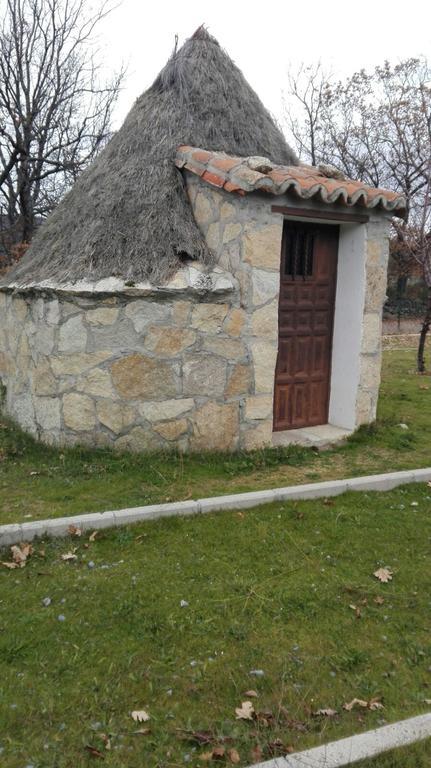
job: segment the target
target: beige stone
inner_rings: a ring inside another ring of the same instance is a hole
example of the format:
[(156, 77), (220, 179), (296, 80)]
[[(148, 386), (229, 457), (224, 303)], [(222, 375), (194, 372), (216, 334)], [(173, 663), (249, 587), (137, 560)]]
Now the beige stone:
[(60, 327), (59, 336), (59, 344), (58, 346), (59, 352), (71, 353), (78, 352), (84, 352), (86, 348), (87, 338), (87, 332), (80, 314), (69, 319)]
[(0, 377), (1, 375), (5, 376), (10, 375), (12, 366), (11, 365), (11, 361), (8, 355), (0, 350)]
[(77, 382), (76, 389), (91, 396), (106, 398), (110, 398), (115, 397), (111, 376), (109, 370), (94, 368), (96, 369), (91, 370), (82, 378)]
[(274, 384), (275, 367), (277, 356), (277, 347), (270, 342), (260, 341), (253, 341), (251, 345), (254, 365), (255, 390), (256, 394), (261, 393), (267, 393), (269, 394), (273, 392)]
[(246, 354), (245, 346), (243, 342), (237, 339), (233, 339), (219, 336), (220, 337), (207, 337), (204, 339), (203, 348), (204, 350), (231, 360), (238, 360), (244, 358)]
[(187, 301), (175, 301), (173, 304), (173, 327), (182, 327), (188, 324), (192, 303)]
[(375, 403), (377, 398), (374, 398), (372, 393), (368, 391), (359, 389), (356, 405), (356, 426), (360, 426), (362, 424), (367, 424), (373, 422), (375, 419), (376, 414)]
[(278, 339), (278, 301), (274, 301), (269, 304), (267, 304), (253, 312), (251, 322), (252, 332), (254, 336), (265, 337), (272, 339)]
[(387, 274), (385, 268), (379, 267), (368, 267), (366, 271), (366, 283), (365, 306), (365, 312), (381, 312), (383, 304), (386, 298)]
[(210, 202), (207, 197), (203, 191), (200, 191), (196, 196), (193, 206), (193, 212), (196, 220), (199, 225), (205, 224), (211, 219), (213, 215), (212, 208)]
[(147, 331), (145, 338), (145, 346), (148, 350), (161, 355), (174, 356), (178, 354), (195, 343), (196, 339), (196, 333), (190, 329), (182, 329), (166, 326), (150, 326)]
[(136, 421), (137, 414), (136, 410), (128, 406), (121, 402), (114, 402), (107, 400), (99, 400), (96, 405), (97, 417), (100, 423), (107, 427), (117, 435)]
[(114, 445), (115, 449), (120, 450), (136, 452), (147, 452), (156, 451), (163, 447), (163, 443), (159, 436), (154, 434), (152, 431), (143, 427), (136, 427), (127, 434), (117, 439)]
[(270, 395), (255, 395), (247, 398), (245, 402), (245, 418), (249, 420), (261, 420), (271, 418), (273, 410), (273, 397)]
[(252, 301), (254, 305), (261, 305), (276, 297), (278, 299), (280, 280), (278, 272), (276, 273), (258, 269), (252, 269)]
[(171, 397), (176, 396), (176, 380), (174, 368), (169, 362), (157, 360), (140, 354), (134, 354), (123, 357), (111, 365), (111, 372), (114, 385), (121, 397), (128, 399), (139, 399)]
[(111, 307), (101, 307), (96, 309), (88, 311), (86, 314), (86, 320), (92, 325), (102, 325), (104, 326), (111, 325), (117, 320), (119, 313), (119, 309)]
[(240, 336), (245, 324), (246, 318), (246, 314), (243, 308), (234, 308), (227, 316), (223, 326), (223, 330), (228, 334), (235, 337)]
[(255, 267), (268, 270), (273, 270), (279, 272), (280, 266), (282, 223), (280, 219), (280, 222), (267, 225), (261, 229), (247, 228), (244, 234), (243, 242), (244, 248), (244, 260), (248, 263)]
[(90, 398), (85, 395), (73, 392), (63, 396), (63, 414), (65, 426), (75, 431), (89, 431), (93, 429), (96, 423), (94, 402)]
[(186, 419), (178, 419), (178, 420), (161, 423), (154, 426), (153, 429), (165, 439), (171, 441), (178, 439), (182, 435), (187, 431), (188, 427), (188, 423)]
[(34, 397), (34, 404), (36, 420), (42, 430), (56, 430), (56, 431), (60, 430), (61, 423), (60, 408), (60, 402), (58, 398), (54, 397)]
[(166, 400), (158, 402), (146, 402), (141, 404), (139, 408), (141, 414), (143, 418), (151, 422), (164, 421), (162, 420), (174, 419), (180, 415), (190, 411), (194, 406), (194, 400), (191, 398), (182, 398), (178, 399)]
[(187, 358), (183, 366), (183, 391), (184, 395), (190, 395), (214, 397), (218, 397), (222, 396), (225, 388), (227, 363), (219, 357), (215, 357), (208, 354), (196, 354), (195, 356)]
[(233, 450), (237, 444), (239, 423), (238, 425), (238, 403), (220, 404), (210, 401), (197, 410), (193, 415), (192, 421), (193, 425), (193, 432), (190, 442), (190, 446), (191, 450), (196, 451), (218, 450), (223, 451)]
[(237, 239), (242, 231), (242, 227), (240, 223), (236, 222), (232, 222), (225, 225), (223, 239), (223, 245)]
[(224, 221), (234, 216), (236, 211), (235, 206), (230, 203), (226, 201), (221, 205), (220, 210), (220, 214), (219, 214), (221, 222), (222, 221)]
[(194, 306), (192, 314), (192, 327), (202, 332), (209, 333), (219, 333), (230, 307), (226, 304), (202, 303)]
[(42, 359), (34, 369), (32, 373), (32, 385), (34, 394), (38, 396), (52, 396), (57, 394), (57, 382), (52, 372), (48, 359)]
[(250, 364), (236, 364), (232, 370), (229, 376), (225, 392), (225, 397), (232, 397), (240, 395), (245, 395), (249, 393), (252, 385), (252, 372)]
[(209, 225), (205, 238), (208, 246), (214, 253), (218, 252), (220, 245), (220, 226), (218, 222)]
[(368, 239), (367, 246), (367, 266), (374, 267), (385, 267), (388, 256), (388, 243), (386, 238), (378, 237), (374, 238)]
[(360, 384), (361, 388), (377, 393), (380, 382), (381, 356), (377, 354), (368, 355), (362, 354), (360, 360)]
[(21, 323), (23, 323), (27, 315), (28, 306), (26, 301), (23, 299), (18, 297), (14, 297), (12, 304), (13, 309), (16, 319)]
[(112, 355), (110, 350), (100, 351), (100, 352), (65, 355), (50, 358), (51, 366), (54, 373), (57, 376), (82, 374), (87, 369), (94, 367), (103, 362), (109, 359)]
[(272, 441), (272, 419), (259, 424), (258, 426), (245, 432), (241, 440), (242, 446), (245, 450), (256, 450), (271, 445)]
[(361, 348), (363, 353), (374, 353), (380, 351), (381, 339), (381, 315), (376, 313), (374, 314), (366, 314), (363, 319), (362, 340)]

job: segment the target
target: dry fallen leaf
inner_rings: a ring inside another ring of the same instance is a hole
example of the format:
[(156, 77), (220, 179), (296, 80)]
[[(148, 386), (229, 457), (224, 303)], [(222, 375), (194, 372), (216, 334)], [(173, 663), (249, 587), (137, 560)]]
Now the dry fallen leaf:
[(256, 745), (252, 748), (251, 753), (252, 761), (256, 763), (261, 761), (263, 754), (262, 748), (258, 745)]
[(86, 745), (84, 750), (88, 751), (91, 756), (94, 757), (101, 759), (105, 759), (105, 758), (104, 754), (94, 747), (90, 745)]
[(71, 552), (66, 552), (68, 553), (64, 553), (61, 555), (61, 559), (64, 561), (72, 561), (77, 560), (77, 555)]
[(132, 711), (131, 716), (135, 722), (146, 722), (150, 720), (150, 717), (148, 713), (144, 710), (140, 710), (138, 711)]
[(241, 707), (236, 708), (235, 711), (236, 715), (236, 719), (253, 720), (254, 713), (254, 708), (252, 702), (248, 701), (244, 701), (246, 702), (242, 702)]
[(9, 562), (3, 561), (5, 562), (1, 562), (1, 565), (9, 569), (14, 569), (20, 567), (18, 564), (18, 563), (13, 562)]
[(25, 543), (20, 544), (11, 546), (12, 558), (15, 564), (19, 567), (24, 567), (26, 564), (27, 558), (32, 554), (33, 550), (31, 544)]
[(374, 599), (374, 603), (378, 605), (383, 605), (384, 603), (384, 598), (380, 596), (376, 596)]
[(343, 709), (350, 712), (353, 708), (358, 707), (371, 710), (372, 711), (383, 709), (383, 705), (377, 697), (368, 701), (355, 698), (350, 702), (343, 704)]
[(68, 526), (68, 531), (69, 535), (77, 537), (81, 537), (82, 533), (82, 529), (72, 524)]
[(219, 760), (224, 758), (225, 754), (225, 748), (221, 746), (217, 746), (219, 747), (215, 747), (212, 751), (212, 759)]
[(96, 538), (97, 534), (98, 536), (98, 531), (96, 530), (92, 532), (92, 533), (89, 537), (89, 542), (94, 542)]
[(338, 714), (336, 710), (329, 708), (322, 708), (313, 713), (312, 713), (314, 717), (333, 717), (337, 715)]
[(391, 569), (387, 568), (379, 568), (379, 569), (375, 571), (373, 575), (382, 583), (386, 583), (392, 580), (393, 573)]
[(239, 764), (241, 759), (240, 760), (240, 756), (238, 752), (235, 748), (228, 749), (227, 756), (229, 760), (232, 764)]
[(258, 697), (258, 693), (254, 690), (249, 690), (245, 692), (244, 695), (250, 698)]
[(202, 753), (199, 757), (200, 760), (204, 761), (208, 761), (212, 759), (213, 753), (211, 750), (210, 752), (206, 752)]
[(145, 728), (138, 729), (132, 732), (135, 734), (146, 735), (150, 734), (151, 730), (149, 727), (145, 727)]

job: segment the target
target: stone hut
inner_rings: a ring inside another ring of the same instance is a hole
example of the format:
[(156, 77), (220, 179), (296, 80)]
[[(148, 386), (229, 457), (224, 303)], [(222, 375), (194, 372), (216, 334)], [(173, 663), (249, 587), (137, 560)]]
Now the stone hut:
[(185, 451), (252, 449), (295, 441), (317, 443), (341, 437), (375, 418), (381, 367), (381, 314), (385, 297), (390, 217), (402, 214), (406, 203), (399, 195), (346, 179), (333, 168), (300, 165), (266, 109), (218, 43), (202, 27), (172, 56), (151, 87), (136, 102), (120, 130), (41, 227), (25, 256), (0, 283), (0, 379), (5, 393), (4, 410), (26, 430), (48, 444), (85, 444), (146, 451), (169, 449)]

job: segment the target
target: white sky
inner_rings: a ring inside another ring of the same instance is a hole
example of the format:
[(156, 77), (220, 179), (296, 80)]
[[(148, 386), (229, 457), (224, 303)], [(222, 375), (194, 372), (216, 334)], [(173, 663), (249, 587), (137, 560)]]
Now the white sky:
[(128, 70), (127, 80), (116, 110), (116, 127), (121, 123), (136, 97), (150, 85), (172, 51), (176, 33), (180, 44), (203, 22), (241, 69), (266, 106), (282, 122), (282, 92), (285, 87), (288, 64), (311, 63), (320, 59), (326, 69), (330, 69), (337, 75), (349, 74), (361, 68), (369, 68), (386, 60), (395, 61), (410, 56), (431, 54), (431, 3), (427, 0), (355, 0), (297, 0), (295, 6), (288, 0), (263, 0), (253, 3), (249, 0), (176, 0), (122, 0), (121, 4), (104, 22), (100, 30), (99, 45), (104, 56), (107, 69), (115, 69), (124, 61)]

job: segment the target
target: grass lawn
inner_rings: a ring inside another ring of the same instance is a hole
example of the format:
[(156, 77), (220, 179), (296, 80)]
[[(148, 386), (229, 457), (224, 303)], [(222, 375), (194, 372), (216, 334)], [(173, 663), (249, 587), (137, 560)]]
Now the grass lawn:
[[(218, 748), (238, 751), (241, 766), (293, 749), (301, 749), (427, 711), (431, 697), (431, 489), (424, 483), (381, 494), (354, 493), (328, 500), (274, 504), (251, 510), (185, 518), (171, 518), (99, 533), (93, 542), (86, 536), (36, 543), (28, 564), (22, 569), (0, 569), (0, 763), (3, 768), (85, 768), (100, 759), (88, 747), (98, 750), (108, 768), (168, 768), (205, 765), (202, 755)], [(393, 762), (377, 761), (378, 766), (426, 766), (427, 744), (396, 754)], [(346, 712), (342, 706), (356, 697), (367, 701), (377, 698), (385, 707), (374, 711), (358, 708)], [(235, 709), (248, 700), (252, 702), (258, 717), (248, 721), (235, 719)], [(386, 566), (393, 570), (393, 580), (383, 585), (373, 575), (375, 569)], [(133, 710), (147, 710), (151, 720), (137, 725), (130, 716)], [(76, 560), (65, 562), (60, 556), (75, 549)], [(315, 715), (320, 709), (336, 710), (334, 716)], [(5, 550), (0, 559), (10, 559)]]
[(391, 751), (383, 754), (371, 760), (361, 761), (354, 764), (356, 768), (428, 768), (431, 764), (431, 739), (417, 744)]
[[(120, 455), (106, 450), (93, 451), (76, 448), (61, 451), (38, 445), (3, 419), (0, 429), (0, 523), (17, 522), (95, 511), (265, 488), (393, 470), (424, 467), (430, 464), (431, 402), (431, 381), (429, 377), (414, 374), (415, 350), (385, 352), (383, 378), (377, 424), (360, 430), (343, 447), (322, 453), (295, 447), (287, 449), (258, 451), (251, 454), (183, 456), (177, 454), (145, 456)], [(410, 428), (405, 431), (398, 426), (401, 421)]]

